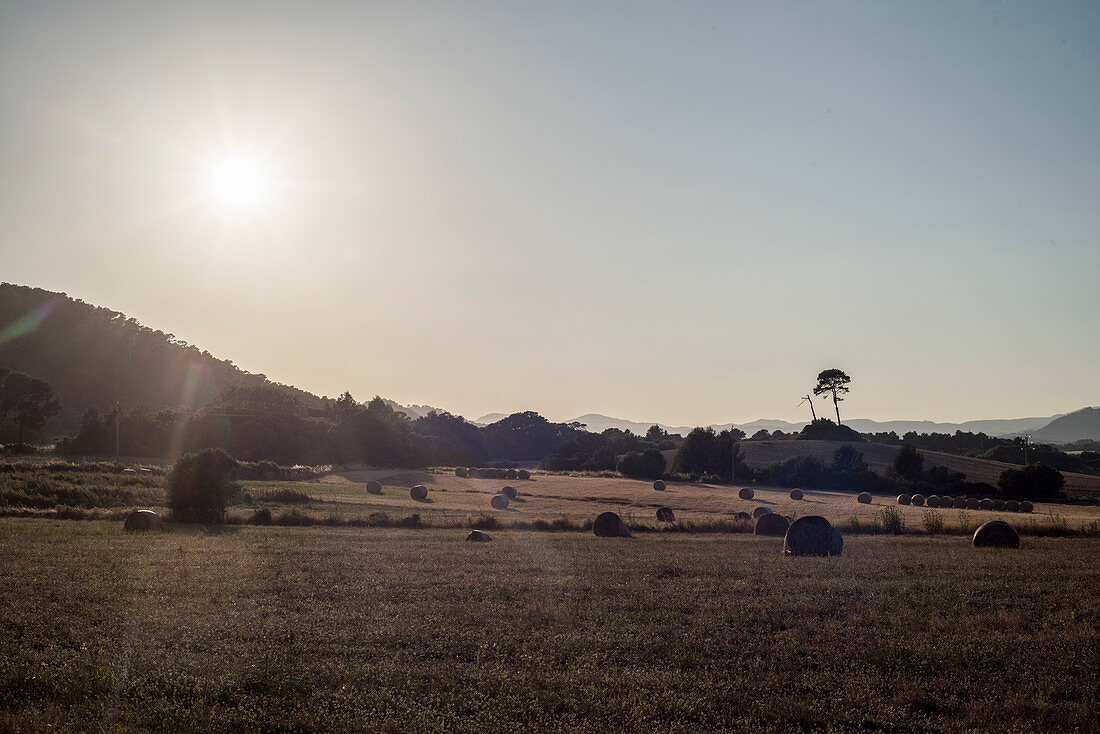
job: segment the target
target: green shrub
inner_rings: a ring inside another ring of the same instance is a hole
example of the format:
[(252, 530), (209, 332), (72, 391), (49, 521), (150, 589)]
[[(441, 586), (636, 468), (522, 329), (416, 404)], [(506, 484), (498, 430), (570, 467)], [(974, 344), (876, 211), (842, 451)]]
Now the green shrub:
[(169, 503), (174, 519), (185, 522), (224, 523), (226, 506), (230, 498), (237, 489), (235, 482), (237, 463), (221, 449), (205, 449), (182, 456), (171, 469), (166, 480)]
[(624, 476), (632, 478), (653, 479), (658, 479), (664, 474), (666, 466), (665, 459), (661, 452), (655, 449), (648, 449), (640, 453), (634, 452), (626, 454), (619, 462), (617, 468)]
[(1060, 472), (1044, 464), (1037, 464), (1027, 466), (1021, 469), (1007, 469), (999, 477), (998, 484), (1000, 491), (1004, 496), (1013, 497), (1044, 497), (1051, 498), (1060, 496), (1064, 485), (1064, 478)]
[(899, 511), (894, 507), (885, 507), (877, 513), (879, 522), (882, 528), (885, 533), (898, 535), (904, 532), (905, 528), (905, 520)]

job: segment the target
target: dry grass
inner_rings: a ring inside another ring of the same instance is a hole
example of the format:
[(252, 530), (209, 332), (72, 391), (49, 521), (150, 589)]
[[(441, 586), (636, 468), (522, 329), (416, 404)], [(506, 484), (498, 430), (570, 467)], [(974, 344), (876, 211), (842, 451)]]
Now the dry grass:
[(465, 531), (246, 527), (209, 535), (193, 529), (146, 535), (125, 535), (118, 524), (0, 520), (0, 728), (8, 730), (315, 731), (765, 730), (1004, 731), (1096, 731), (1100, 726), (1100, 687), (1094, 674), (1100, 660), (1100, 540), (1027, 538), (1019, 551), (974, 551), (964, 537), (848, 537), (843, 558), (782, 558), (779, 539), (738, 536), (645, 535), (631, 539), (597, 539), (589, 535), (495, 532), (493, 544), (464, 543)]
[[(869, 469), (881, 474), (891, 465), (899, 447), (876, 444), (826, 441), (796, 441), (776, 440), (772, 441), (746, 441), (739, 444), (745, 455), (747, 464), (756, 468), (802, 455), (811, 455), (825, 463), (830, 462), (836, 449), (842, 445), (851, 445), (863, 454)], [(964, 473), (970, 481), (985, 482), (995, 486), (1002, 472), (1008, 469), (1020, 469), (1019, 465), (920, 449), (926, 469), (937, 466)], [(1063, 471), (1066, 483), (1065, 488), (1070, 496), (1100, 500), (1100, 477)]]
[[(755, 487), (753, 500), (740, 500), (737, 495), (737, 487), (671, 482), (664, 491), (655, 491), (649, 481), (536, 473), (531, 480), (517, 485), (521, 495), (505, 511), (497, 513), (502, 524), (564, 518), (579, 524), (609, 509), (619, 513), (631, 527), (656, 525), (655, 510), (663, 505), (672, 508), (678, 520), (685, 523), (704, 523), (729, 518), (737, 511), (750, 512), (760, 505), (789, 518), (812, 514), (824, 516), (836, 525), (855, 518), (872, 525), (880, 509), (887, 506), (896, 507), (910, 527), (920, 527), (924, 508), (897, 506), (895, 497), (875, 496), (867, 506), (856, 502), (855, 494), (807, 490), (802, 501), (791, 500), (788, 489)], [(329, 475), (318, 482), (296, 485), (323, 502), (313, 507), (316, 512), (352, 519), (376, 512), (395, 514), (417, 512), (428, 521), (452, 522), (485, 511), (489, 498), (505, 485), (501, 480), (454, 477), (453, 472), (441, 470), (435, 473), (410, 471), (392, 472), (352, 471)], [(975, 520), (1004, 519), (1015, 524), (1059, 518), (1071, 528), (1081, 528), (1100, 521), (1100, 506), (1039, 503), (1032, 514), (941, 509), (948, 522), (963, 515)], [(430, 489), (429, 503), (412, 501), (408, 496), (408, 486), (421, 482)], [(385, 486), (381, 495), (367, 494), (362, 483), (375, 478)]]

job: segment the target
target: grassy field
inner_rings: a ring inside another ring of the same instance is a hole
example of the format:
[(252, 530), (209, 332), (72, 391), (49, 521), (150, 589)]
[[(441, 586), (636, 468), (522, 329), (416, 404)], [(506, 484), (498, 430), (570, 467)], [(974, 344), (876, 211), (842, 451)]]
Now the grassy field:
[(645, 534), (632, 539), (600, 539), (580, 533), (495, 532), (492, 544), (464, 544), (462, 530), (238, 527), (214, 534), (179, 525), (164, 533), (128, 535), (115, 523), (8, 519), (0, 527), (0, 728), (7, 730), (525, 731), (540, 730), (660, 730), (1095, 731), (1100, 729), (1100, 539), (1028, 537), (1019, 551), (974, 550), (963, 537), (847, 536), (842, 558), (785, 558), (778, 540), (742, 535)]
[[(258, 494), (290, 485), (323, 502), (304, 505), (301, 509), (341, 518), (362, 518), (378, 511), (400, 516), (416, 512), (425, 518), (458, 523), (488, 514), (502, 524), (561, 518), (577, 523), (594, 518), (597, 513), (610, 509), (620, 513), (632, 527), (659, 527), (654, 514), (659, 506), (671, 507), (680, 521), (703, 524), (716, 518), (730, 519), (737, 512), (749, 512), (761, 506), (789, 517), (818, 514), (849, 530), (873, 526), (883, 508), (895, 509), (910, 529), (923, 530), (929, 509), (896, 505), (893, 497), (875, 497), (870, 505), (857, 504), (854, 493), (806, 491), (804, 501), (791, 500), (787, 489), (755, 487), (753, 500), (740, 500), (735, 487), (671, 482), (665, 491), (655, 491), (649, 481), (536, 473), (530, 481), (457, 478), (451, 472), (389, 471), (347, 471), (331, 474), (315, 482), (288, 485), (247, 482)], [(1100, 529), (1100, 506), (1038, 503), (1033, 514), (942, 509), (933, 511), (947, 532), (970, 532), (988, 519), (1005, 519), (1022, 528), (1058, 526)], [(521, 496), (505, 511), (493, 511), (489, 505), (490, 498), (506, 484), (516, 487)], [(407, 488), (423, 483), (429, 490), (427, 502), (410, 499)], [(372, 478), (383, 483), (382, 495), (368, 495), (363, 486)]]
[[(828, 464), (837, 448), (845, 442), (825, 441), (807, 441), (765, 440), (740, 442), (739, 446), (744, 453), (746, 463), (753, 467), (760, 467), (802, 455), (812, 456)], [(965, 474), (969, 481), (985, 482), (995, 486), (1002, 472), (1008, 469), (1020, 469), (1020, 465), (921, 449), (920, 453), (924, 458), (924, 469), (939, 466)], [(848, 443), (863, 455), (869, 469), (882, 475), (891, 464), (898, 453), (898, 447), (879, 444)], [(1065, 490), (1070, 496), (1100, 500), (1100, 476), (1063, 472)]]
[[(230, 520), (247, 523), (259, 509), (269, 511), (275, 523), (309, 523), (387, 525), (406, 524), (463, 527), (553, 527), (559, 529), (582, 529), (599, 513), (609, 509), (619, 512), (632, 527), (641, 530), (690, 530), (751, 531), (753, 524), (735, 521), (734, 514), (764, 507), (791, 518), (812, 514), (822, 515), (846, 532), (874, 532), (882, 528), (882, 511), (896, 512), (907, 532), (966, 534), (988, 519), (1005, 519), (1031, 535), (1079, 532), (1100, 536), (1100, 505), (1039, 503), (1032, 514), (896, 506), (893, 497), (874, 497), (870, 505), (859, 504), (850, 493), (808, 490), (803, 501), (790, 500), (787, 489), (755, 487), (753, 500), (739, 500), (735, 486), (670, 482), (666, 491), (655, 491), (650, 482), (616, 478), (535, 473), (530, 480), (498, 480), (455, 477), (453, 471), (391, 470), (349, 470), (335, 472), (310, 482), (242, 481), (243, 491), (230, 507)], [(28, 467), (24, 472), (0, 472), (0, 514), (122, 519), (130, 507), (166, 508), (163, 473), (125, 474), (104, 464), (93, 467)], [(505, 510), (492, 510), (489, 499), (507, 483), (517, 488), (520, 496)], [(670, 526), (656, 522), (656, 509), (664, 505), (673, 509), (679, 522)], [(430, 491), (425, 501), (410, 498), (409, 487), (423, 483)], [(373, 478), (384, 485), (381, 495), (368, 494), (364, 484)]]

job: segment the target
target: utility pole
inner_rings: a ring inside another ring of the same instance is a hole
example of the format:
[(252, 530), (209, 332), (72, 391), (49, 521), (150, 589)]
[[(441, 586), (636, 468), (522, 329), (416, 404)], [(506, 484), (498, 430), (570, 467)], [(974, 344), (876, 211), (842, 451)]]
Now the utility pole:
[(1030, 434), (1024, 434), (1023, 438), (1024, 440), (1024, 451), (1025, 467), (1029, 465), (1029, 451), (1028, 451), (1031, 438)]
[(116, 438), (116, 464), (118, 464), (120, 459), (119, 442), (119, 429), (120, 409), (119, 404), (116, 400), (115, 410)]

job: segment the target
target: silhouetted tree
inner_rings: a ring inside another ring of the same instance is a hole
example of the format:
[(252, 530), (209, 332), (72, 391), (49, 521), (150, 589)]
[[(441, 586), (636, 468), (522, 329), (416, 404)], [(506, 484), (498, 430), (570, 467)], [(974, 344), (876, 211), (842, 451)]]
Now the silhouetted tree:
[(837, 449), (834, 453), (832, 460), (832, 468), (842, 471), (860, 471), (866, 469), (866, 466), (863, 454), (851, 445), (845, 444)]
[(1048, 498), (1058, 497), (1061, 493), (1064, 485), (1064, 479), (1061, 473), (1055, 469), (1044, 464), (1033, 464), (1020, 469), (1010, 469), (1003, 471), (998, 480), (998, 486), (1002, 494), (1013, 497), (1025, 497)]
[(617, 470), (625, 476), (632, 478), (659, 479), (664, 473), (666, 464), (663, 454), (655, 449), (648, 449), (641, 453), (635, 452), (626, 454), (618, 463)]
[(895, 474), (899, 477), (907, 479), (915, 479), (920, 477), (923, 471), (923, 458), (920, 454), (911, 444), (905, 443), (899, 450), (894, 460), (892, 467)]
[(817, 384), (813, 389), (813, 394), (818, 396), (829, 393), (833, 399), (837, 417), (837, 425), (841, 425), (838, 403), (844, 399), (839, 396), (849, 392), (848, 384), (852, 379), (841, 370), (833, 368), (821, 371), (817, 378)]
[(0, 385), (0, 416), (10, 416), (19, 428), (19, 443), (24, 443), (24, 429), (36, 430), (43, 427), (48, 420), (61, 412), (62, 407), (60, 399), (47, 381), (18, 372), (9, 372), (5, 374)]

